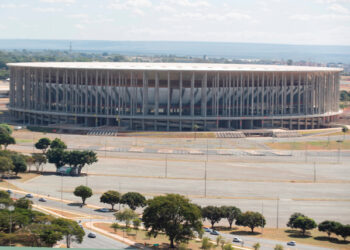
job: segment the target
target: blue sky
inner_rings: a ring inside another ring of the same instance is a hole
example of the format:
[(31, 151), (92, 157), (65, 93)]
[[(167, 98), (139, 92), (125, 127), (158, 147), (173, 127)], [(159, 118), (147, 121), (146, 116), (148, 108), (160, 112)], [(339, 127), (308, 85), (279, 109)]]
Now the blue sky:
[(141, 41), (148, 40), (245, 42), (296, 44), (350, 45), (350, 0), (187, 0), (0, 0), (0, 38), (47, 39), (63, 39), (112, 40), (136, 40)]

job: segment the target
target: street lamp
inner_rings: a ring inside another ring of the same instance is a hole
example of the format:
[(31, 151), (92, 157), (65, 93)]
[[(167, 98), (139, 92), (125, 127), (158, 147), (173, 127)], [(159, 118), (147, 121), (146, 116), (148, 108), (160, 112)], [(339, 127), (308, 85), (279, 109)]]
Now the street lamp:
[[(12, 205), (8, 207), (10, 219), (9, 224), (10, 224), (9, 230), (10, 236), (12, 233), (12, 211), (14, 211), (15, 207), (14, 209), (14, 205), (13, 207)], [(10, 237), (10, 246), (12, 245), (11, 236)]]

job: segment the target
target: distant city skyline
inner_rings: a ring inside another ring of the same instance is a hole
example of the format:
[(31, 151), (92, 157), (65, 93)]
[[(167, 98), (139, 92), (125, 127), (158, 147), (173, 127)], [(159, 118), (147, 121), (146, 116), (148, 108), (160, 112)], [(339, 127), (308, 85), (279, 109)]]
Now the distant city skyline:
[(0, 0), (0, 39), (22, 39), (115, 40), (150, 41), (197, 41), (220, 42), (265, 43), (290, 44), (350, 45), (350, 0), (247, 0), (243, 1), (231, 0), (107, 0)]

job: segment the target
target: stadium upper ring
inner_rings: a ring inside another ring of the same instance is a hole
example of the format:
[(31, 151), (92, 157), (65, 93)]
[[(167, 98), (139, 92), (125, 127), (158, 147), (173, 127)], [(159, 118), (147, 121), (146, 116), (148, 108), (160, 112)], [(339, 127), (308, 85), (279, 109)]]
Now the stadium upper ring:
[(31, 62), (29, 63), (8, 63), (11, 70), (10, 97), (10, 111), (14, 119), (20, 122), (37, 125), (70, 124), (89, 127), (96, 126), (119, 126), (131, 130), (158, 130), (165, 131), (237, 129), (270, 128), (279, 128), (300, 129), (325, 127), (339, 116), (339, 79), (342, 69), (338, 68), (274, 65), (228, 64), (168, 63), (138, 63), (82, 62)]

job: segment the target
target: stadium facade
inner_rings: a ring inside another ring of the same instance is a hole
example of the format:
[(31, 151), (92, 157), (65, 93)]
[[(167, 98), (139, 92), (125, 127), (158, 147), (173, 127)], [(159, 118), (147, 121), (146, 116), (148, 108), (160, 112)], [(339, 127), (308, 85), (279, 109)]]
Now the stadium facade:
[(339, 114), (339, 76), (342, 69), (335, 68), (262, 65), (151, 63), (108, 63), (94, 62), (80, 63), (76, 62), (66, 63), (51, 62), (47, 63), (10, 63), (11, 74), (9, 110), (16, 120), (28, 124), (39, 125), (62, 124), (73, 124), (90, 127), (99, 126), (121, 126), (131, 130), (150, 130), (173, 131), (229, 129), (278, 128), (301, 129), (322, 127), (333, 121)]

